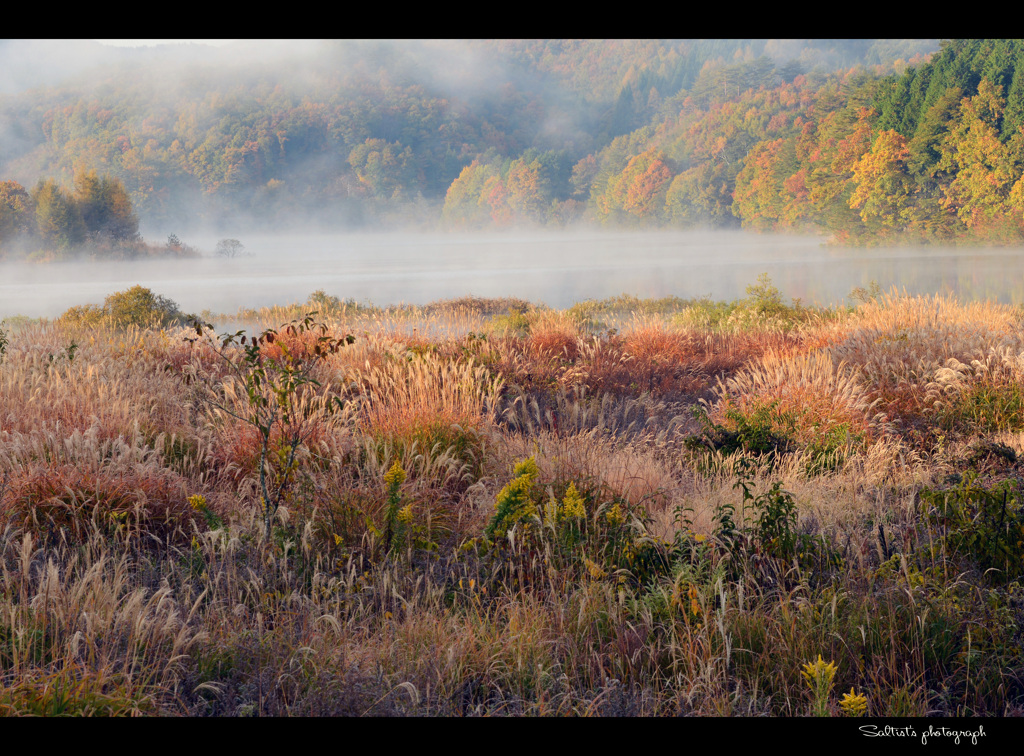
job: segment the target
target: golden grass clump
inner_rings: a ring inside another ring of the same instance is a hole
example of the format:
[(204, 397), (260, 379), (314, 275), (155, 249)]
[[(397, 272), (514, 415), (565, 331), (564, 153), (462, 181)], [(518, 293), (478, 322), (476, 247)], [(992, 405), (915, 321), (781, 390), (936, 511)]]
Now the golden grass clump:
[[(80, 343), (59, 326), (49, 326), (40, 333), (42, 344), (10, 350), (0, 373), (0, 419), (5, 430), (29, 433), (36, 429), (57, 427), (85, 431), (94, 427), (102, 438), (129, 437), (137, 426), (179, 433), (187, 424), (187, 390), (180, 380), (152, 350), (153, 342), (165, 337), (134, 329), (97, 329)], [(64, 344), (62, 348), (50, 352), (51, 344)], [(25, 336), (19, 336), (17, 343), (23, 343)]]
[(843, 339), (829, 348), (834, 362), (848, 365), (869, 392), (882, 399), (881, 408), (893, 417), (918, 417), (930, 411), (946, 391), (972, 371), (976, 376), (992, 372), (992, 368), (1004, 367), (1017, 377), (1024, 348), (1024, 336), (1019, 315), (1013, 308), (989, 302), (958, 303), (954, 297), (940, 295), (911, 297), (892, 293), (860, 306), (846, 328), (851, 328)]
[(614, 438), (596, 428), (591, 430), (563, 431), (537, 430), (527, 436), (517, 434), (504, 439), (496, 454), (509, 461), (534, 456), (543, 479), (574, 482), (593, 488), (608, 500), (619, 499), (633, 506), (661, 512), (670, 508), (678, 484), (667, 462), (652, 450), (643, 450), (634, 445)]
[(585, 339), (581, 321), (562, 311), (544, 310), (531, 314), (529, 333), (527, 340), (528, 349), (542, 360), (545, 356), (571, 361), (576, 360), (579, 355), (581, 342)]
[(170, 584), (151, 590), (138, 585), (128, 555), (119, 555), (97, 530), (86, 539), (90, 547), (69, 558), (66, 548), (42, 549), (28, 532), (16, 543), (4, 544), (5, 558), (14, 553), (16, 561), (0, 558), (0, 595), (4, 596), (0, 634), (0, 715), (60, 715), (109, 716), (151, 715), (160, 713), (159, 698), (181, 678), (183, 658), (206, 637), (191, 624), (188, 609), (180, 606)]
[(360, 374), (361, 398), (360, 425), (364, 432), (375, 438), (418, 444), (420, 453), (431, 453), (437, 444), (442, 452), (468, 434), (477, 433), (493, 421), (503, 381), (491, 375), (488, 369), (469, 360), (451, 360), (429, 353), (419, 355), (403, 352)]
[(843, 364), (835, 365), (830, 355), (819, 353), (784, 355), (769, 353), (736, 375), (718, 383), (715, 390), (720, 399), (715, 415), (721, 416), (726, 408), (733, 407), (746, 414), (773, 403), (775, 412), (791, 419), (795, 439), (806, 444), (843, 425), (853, 434), (859, 434), (867, 438), (872, 432), (874, 419), (871, 412), (873, 405), (867, 393), (854, 374)]

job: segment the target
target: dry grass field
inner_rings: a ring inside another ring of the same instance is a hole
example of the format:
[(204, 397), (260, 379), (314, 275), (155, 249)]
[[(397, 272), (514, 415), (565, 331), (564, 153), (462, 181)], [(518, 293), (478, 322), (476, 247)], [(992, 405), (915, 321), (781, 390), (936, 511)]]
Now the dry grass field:
[(1024, 470), (1024, 322), (1014, 307), (890, 293), (831, 311), (787, 305), (764, 279), (740, 302), (614, 299), (556, 311), (515, 300), (466, 299), (393, 309), (353, 306), (318, 292), (307, 303), (217, 318), (218, 327), (190, 324), (159, 297), (71, 310), (53, 322), (25, 323), (0, 330), (0, 715), (543, 715), (998, 716), (1024, 713)]

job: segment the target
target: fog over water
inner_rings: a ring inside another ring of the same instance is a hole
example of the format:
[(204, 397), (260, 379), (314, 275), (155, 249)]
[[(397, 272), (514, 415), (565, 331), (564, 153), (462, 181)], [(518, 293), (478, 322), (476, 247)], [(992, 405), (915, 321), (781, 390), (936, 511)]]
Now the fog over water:
[[(817, 238), (749, 234), (741, 232), (548, 232), (501, 234), (394, 233), (239, 236), (251, 256), (245, 258), (37, 264), (13, 263), (0, 266), (0, 316), (56, 317), (72, 305), (101, 304), (106, 296), (139, 283), (178, 303), (182, 311), (234, 313), (238, 308), (302, 302), (320, 288), (330, 295), (379, 305), (426, 302), (469, 295), (484, 297), (514, 296), (560, 308), (585, 299), (630, 294), (645, 297), (681, 296), (730, 300), (745, 296), (745, 288), (766, 272), (786, 298), (799, 297), (806, 305), (843, 303), (853, 287), (876, 281), (886, 290), (893, 286), (914, 293), (954, 293), (962, 299), (986, 299), (1024, 305), (1024, 250), (1016, 248), (833, 249), (824, 247)], [(188, 244), (213, 251), (217, 237), (188, 239)]]

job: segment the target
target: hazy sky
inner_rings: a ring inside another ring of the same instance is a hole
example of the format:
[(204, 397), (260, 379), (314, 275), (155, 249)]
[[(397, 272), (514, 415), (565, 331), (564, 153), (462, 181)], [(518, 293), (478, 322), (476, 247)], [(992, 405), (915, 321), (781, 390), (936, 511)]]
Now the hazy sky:
[(117, 39), (112, 40), (104, 39), (99, 39), (94, 41), (107, 45), (116, 46), (153, 46), (163, 44), (187, 44), (192, 43), (219, 46), (227, 44), (234, 40), (216, 39)]

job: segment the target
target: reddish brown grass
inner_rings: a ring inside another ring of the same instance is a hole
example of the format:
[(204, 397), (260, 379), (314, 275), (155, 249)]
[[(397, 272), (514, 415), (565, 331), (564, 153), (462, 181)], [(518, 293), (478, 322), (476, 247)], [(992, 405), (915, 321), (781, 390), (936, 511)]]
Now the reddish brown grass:
[(156, 534), (165, 534), (186, 524), (194, 515), (186, 501), (190, 494), (186, 481), (171, 471), (154, 465), (135, 466), (105, 465), (89, 467), (66, 464), (34, 464), (20, 470), (9, 478), (9, 488), (1, 514), (4, 519), (37, 535), (53, 534), (64, 528), (78, 541), (87, 536), (91, 521), (113, 528), (120, 524), (136, 524)]

